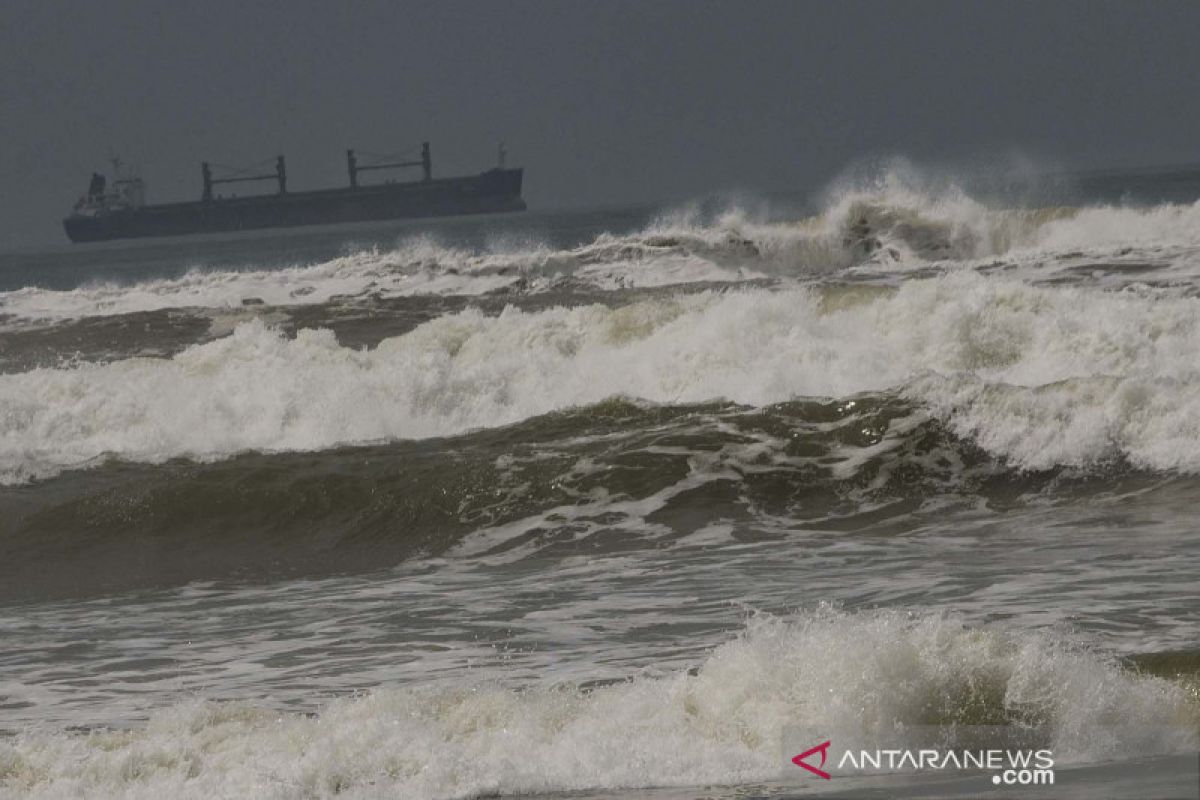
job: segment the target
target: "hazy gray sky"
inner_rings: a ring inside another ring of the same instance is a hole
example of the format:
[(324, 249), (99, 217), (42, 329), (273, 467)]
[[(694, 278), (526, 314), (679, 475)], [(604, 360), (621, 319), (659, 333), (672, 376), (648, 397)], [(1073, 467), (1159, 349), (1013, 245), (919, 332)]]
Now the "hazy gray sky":
[(0, 246), (63, 240), (59, 221), (112, 150), (139, 164), (153, 202), (199, 197), (199, 160), (238, 164), (286, 153), (293, 190), (344, 182), (344, 148), (388, 152), (430, 139), (440, 175), (490, 167), (498, 139), (508, 143), (511, 162), (526, 166), (526, 197), (533, 208), (670, 200), (722, 189), (810, 190), (859, 156), (890, 153), (943, 161), (1015, 152), (1076, 165), (1200, 162), (1200, 2), (715, 2), (652, 0), (633, 2), (404, 2), (107, 0), (103, 2), (3, 0), (0, 15)]

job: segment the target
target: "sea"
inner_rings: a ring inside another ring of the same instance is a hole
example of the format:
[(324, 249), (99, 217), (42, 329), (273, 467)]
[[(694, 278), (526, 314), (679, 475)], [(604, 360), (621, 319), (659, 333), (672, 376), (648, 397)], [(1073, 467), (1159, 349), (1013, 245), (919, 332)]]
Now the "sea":
[[(814, 192), (718, 195), (669, 204), (381, 223), (32, 248), (0, 254), (0, 796), (18, 798), (543, 798), (664, 800), (805, 797), (1200, 797), (1200, 168), (955, 175), (892, 160), (853, 170)], [(989, 771), (850, 774), (830, 762), (828, 779), (794, 762), (808, 730), (844, 748), (930, 726), (1036, 730), (1054, 759), (1054, 786), (1009, 786)]]

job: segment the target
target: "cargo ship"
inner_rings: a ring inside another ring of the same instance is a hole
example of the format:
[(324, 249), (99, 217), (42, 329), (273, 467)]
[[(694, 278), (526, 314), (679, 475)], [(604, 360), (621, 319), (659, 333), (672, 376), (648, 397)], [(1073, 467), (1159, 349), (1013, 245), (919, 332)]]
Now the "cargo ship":
[[(526, 205), (521, 196), (523, 168), (505, 168), (503, 145), (497, 167), (473, 176), (434, 178), (429, 142), (422, 143), (419, 158), (361, 162), (353, 149), (346, 152), (348, 183), (345, 187), (295, 192), (288, 191), (285, 157), (276, 156), (273, 170), (256, 172), (226, 168), (218, 175), (208, 161), (201, 164), (202, 191), (200, 201), (145, 205), (145, 186), (142, 179), (121, 170), (119, 161), (114, 160), (114, 178), (110, 186), (104, 174), (93, 173), (87, 193), (76, 204), (71, 214), (63, 220), (65, 232), (72, 242), (91, 242), (127, 238), (171, 236), (350, 222), (525, 211)], [(246, 196), (221, 196), (216, 188), (228, 184), (265, 181), (275, 183), (275, 193)], [(365, 183), (359, 180), (364, 172), (417, 169), (422, 171), (420, 180)]]

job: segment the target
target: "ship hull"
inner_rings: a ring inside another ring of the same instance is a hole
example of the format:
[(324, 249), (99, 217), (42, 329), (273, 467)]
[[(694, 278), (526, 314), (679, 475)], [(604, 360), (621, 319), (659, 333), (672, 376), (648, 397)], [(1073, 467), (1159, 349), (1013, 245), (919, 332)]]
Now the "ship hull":
[(382, 184), (363, 187), (238, 198), (220, 198), (209, 201), (145, 206), (137, 209), (118, 210), (90, 216), (74, 215), (63, 220), (64, 229), (72, 242), (92, 242), (128, 238), (156, 237), (407, 218), (434, 217), (523, 211), (527, 207), (521, 196), (523, 169), (494, 169), (476, 176), (407, 183)]

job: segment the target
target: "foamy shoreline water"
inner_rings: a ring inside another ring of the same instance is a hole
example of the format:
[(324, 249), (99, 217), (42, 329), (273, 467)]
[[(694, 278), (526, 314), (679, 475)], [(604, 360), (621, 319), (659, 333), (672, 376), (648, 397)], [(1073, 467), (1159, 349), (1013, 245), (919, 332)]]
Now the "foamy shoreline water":
[[(490, 795), (660, 786), (747, 783), (780, 778), (780, 733), (788, 723), (865, 733), (898, 723), (922, 724), (933, 718), (967, 724), (988, 723), (1009, 715), (1043, 715), (1056, 734), (1054, 748), (1060, 764), (1166, 755), (1195, 750), (1199, 709), (1181, 688), (1165, 680), (1129, 674), (1103, 657), (1046, 636), (966, 628), (950, 617), (883, 612), (856, 614), (819, 610), (787, 620), (763, 616), (753, 619), (739, 637), (718, 648), (695, 670), (583, 690), (569, 686), (517, 691), (482, 684), (453, 688), (386, 690), (328, 704), (317, 717), (280, 714), (251, 704), (192, 701), (156, 713), (141, 730), (80, 735), (28, 734), (0, 744), (0, 762), (8, 785), (36, 796), (114, 791), (130, 797), (245, 795), (288, 797), (298, 794), (471, 798)], [(1091, 732), (1116, 725), (1127, 733), (1114, 740), (1096, 739)], [(1160, 732), (1167, 724), (1184, 726), (1171, 736)]]

